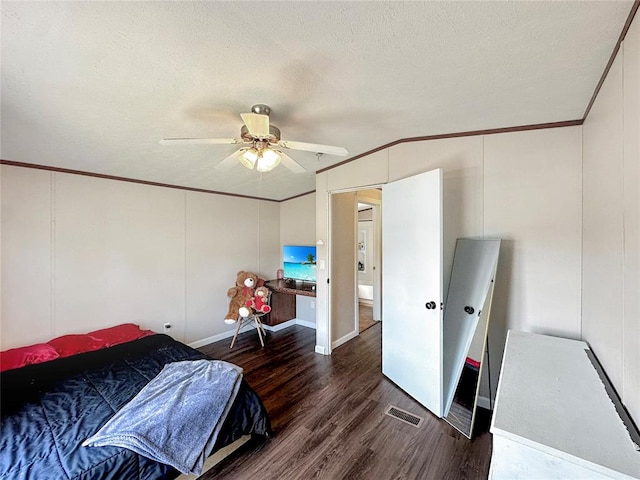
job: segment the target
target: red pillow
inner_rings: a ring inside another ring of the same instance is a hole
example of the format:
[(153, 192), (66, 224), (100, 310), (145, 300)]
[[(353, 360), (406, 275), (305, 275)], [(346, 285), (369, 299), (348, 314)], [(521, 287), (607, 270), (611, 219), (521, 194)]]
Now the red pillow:
[(148, 330), (141, 330), (139, 326), (131, 323), (127, 323), (91, 332), (88, 335), (103, 345), (103, 347), (108, 347), (124, 343), (155, 334), (155, 332)]
[(104, 347), (104, 345), (99, 341), (86, 334), (69, 334), (52, 339), (47, 343), (50, 345), (57, 351), (61, 358), (67, 357), (76, 354), (96, 350)]
[(0, 352), (0, 371), (3, 371), (18, 368), (28, 365), (49, 361), (61, 357), (51, 345), (42, 343), (24, 347), (16, 348)]

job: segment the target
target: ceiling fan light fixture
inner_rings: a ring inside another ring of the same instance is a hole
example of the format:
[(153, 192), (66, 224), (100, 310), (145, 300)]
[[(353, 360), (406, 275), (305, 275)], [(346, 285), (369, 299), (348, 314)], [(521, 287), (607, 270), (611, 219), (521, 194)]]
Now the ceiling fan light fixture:
[(254, 148), (249, 148), (238, 157), (243, 166), (251, 170), (253, 169), (259, 157), (258, 151)]
[(281, 159), (280, 155), (277, 151), (270, 149), (265, 149), (260, 152), (257, 161), (256, 170), (260, 172), (267, 172), (273, 169), (280, 163)]

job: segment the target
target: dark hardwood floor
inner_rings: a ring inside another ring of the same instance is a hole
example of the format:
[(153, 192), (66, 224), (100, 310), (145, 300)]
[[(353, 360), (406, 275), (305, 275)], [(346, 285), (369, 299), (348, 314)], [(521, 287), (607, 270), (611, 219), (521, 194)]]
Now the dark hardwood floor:
[(359, 319), (359, 333), (361, 333), (367, 329), (371, 327), (377, 323), (373, 318), (373, 308), (372, 306), (360, 303), (358, 307)]
[[(261, 349), (256, 332), (242, 333), (233, 350), (229, 349), (230, 339), (219, 342), (198, 349), (212, 357), (232, 362), (243, 367), (247, 381), (262, 398), (271, 416), (275, 437), (264, 442), (250, 443), (203, 475), (203, 479), (368, 479), (487, 479), (491, 452), (491, 437), (485, 426), (472, 440), (468, 440), (445, 422), (432, 415), (381, 374), (381, 326), (379, 322), (327, 356), (314, 353), (315, 331), (297, 325), (275, 333), (267, 332), (266, 347)], [(383, 414), (388, 403), (426, 418), (421, 427), (417, 428)]]

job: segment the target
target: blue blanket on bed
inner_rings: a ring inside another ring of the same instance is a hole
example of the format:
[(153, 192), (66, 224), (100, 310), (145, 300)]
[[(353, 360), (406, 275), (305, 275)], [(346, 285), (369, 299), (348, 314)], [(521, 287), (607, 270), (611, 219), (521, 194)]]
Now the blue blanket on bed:
[(117, 446), (126, 448), (153, 460), (170, 465), (183, 473), (200, 474), (205, 459), (212, 451), (223, 423), (238, 392), (242, 376), (242, 369), (233, 364), (216, 360), (195, 360), (170, 363), (129, 402), (121, 409), (95, 434), (82, 444), (89, 447)]

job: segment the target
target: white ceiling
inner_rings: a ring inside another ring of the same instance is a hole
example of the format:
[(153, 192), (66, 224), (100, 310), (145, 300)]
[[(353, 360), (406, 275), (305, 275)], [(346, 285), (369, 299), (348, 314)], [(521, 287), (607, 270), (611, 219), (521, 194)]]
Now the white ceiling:
[(164, 137), (237, 137), (242, 123), (239, 115), (258, 102), (272, 106), (271, 121), (282, 130), (282, 139), (343, 146), (354, 156), (396, 140), (410, 137), (581, 119), (616, 44), (633, 3), (629, 1), (314, 2), (11, 2), (2, 0), (1, 159), (279, 200), (315, 190), (315, 171), (346, 159), (326, 155), (318, 160), (313, 153), (289, 151), (311, 173), (293, 174), (282, 166), (262, 175), (239, 165), (224, 173), (213, 167), (237, 148), (217, 145), (161, 145), (157, 142)]

